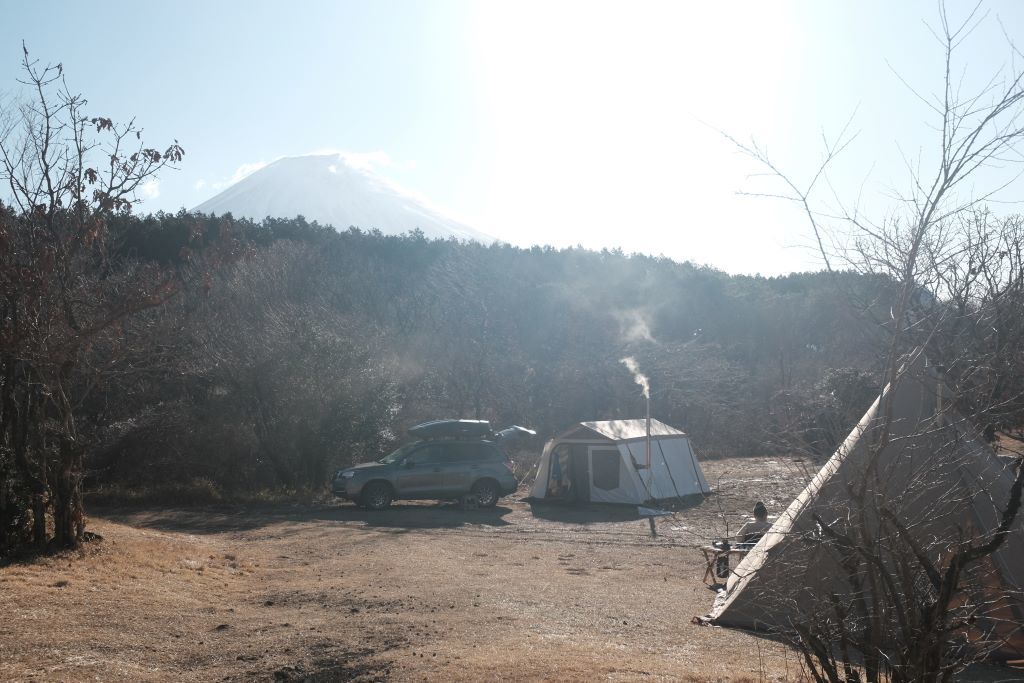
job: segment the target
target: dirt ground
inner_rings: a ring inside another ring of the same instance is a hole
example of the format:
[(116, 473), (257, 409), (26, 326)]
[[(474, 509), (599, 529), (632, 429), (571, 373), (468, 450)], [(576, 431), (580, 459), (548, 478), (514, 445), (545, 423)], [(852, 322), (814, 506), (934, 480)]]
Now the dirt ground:
[(737, 631), (691, 625), (691, 617), (706, 614), (715, 595), (701, 580), (706, 566), (697, 546), (739, 525), (753, 502), (761, 498), (776, 515), (802, 487), (807, 473), (802, 463), (786, 460), (738, 459), (702, 463), (709, 481), (719, 493), (658, 520), (658, 537), (651, 537), (647, 522), (624, 509), (535, 507), (509, 496), (494, 510), (461, 510), (450, 504), (401, 504), (382, 512), (368, 512), (347, 504), (259, 509), (93, 510), (88, 528), (104, 537), (79, 553), (0, 567), (0, 680), (394, 681), (577, 680), (724, 681), (801, 680), (799, 661), (780, 644)]

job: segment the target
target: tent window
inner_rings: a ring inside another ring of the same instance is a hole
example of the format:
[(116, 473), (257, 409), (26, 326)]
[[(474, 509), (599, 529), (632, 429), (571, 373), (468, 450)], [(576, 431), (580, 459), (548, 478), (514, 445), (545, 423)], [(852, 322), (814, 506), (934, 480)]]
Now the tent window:
[(620, 453), (616, 450), (593, 450), (592, 454), (592, 466), (593, 486), (605, 490), (611, 490), (619, 488), (620, 482), (619, 476), (620, 472)]

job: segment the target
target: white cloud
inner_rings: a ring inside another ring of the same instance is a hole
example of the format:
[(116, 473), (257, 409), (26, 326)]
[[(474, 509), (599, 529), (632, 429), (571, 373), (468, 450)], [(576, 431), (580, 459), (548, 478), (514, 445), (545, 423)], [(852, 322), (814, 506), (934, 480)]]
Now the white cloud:
[(267, 166), (269, 163), (261, 161), (262, 162), (247, 163), (240, 165), (235, 171), (233, 175), (227, 183), (228, 185), (236, 183), (255, 172)]
[[(386, 151), (380, 150), (365, 152), (354, 152), (337, 148), (323, 147), (298, 156), (335, 156), (337, 160), (350, 168), (367, 173), (374, 174), (378, 181), (386, 183), (394, 190), (411, 197), (448, 215), (452, 214), (432, 206), (426, 198), (419, 194), (397, 185), (386, 178), (375, 174), (375, 170), (389, 168), (403, 170), (414, 170), (417, 163), (413, 160), (395, 161)], [(245, 163), (238, 166), (230, 178), (211, 182), (201, 178), (195, 184), (195, 189), (208, 188), (214, 192), (218, 192), (240, 181), (259, 170), (285, 157), (280, 155), (270, 162), (264, 161)], [(326, 168), (332, 173), (338, 173), (338, 164), (331, 164)]]
[[(416, 169), (416, 163), (413, 159), (397, 162), (385, 151), (377, 150), (366, 152), (356, 152), (335, 148), (325, 147), (316, 149), (300, 156), (323, 156), (334, 155), (348, 167), (365, 172), (372, 172), (376, 169), (391, 168), (406, 170)], [(272, 162), (263, 161), (248, 163), (244, 163), (237, 167), (230, 179), (212, 182), (202, 179), (196, 182), (195, 188), (200, 189), (208, 187), (215, 191), (219, 191), (240, 181), (255, 172), (284, 157), (276, 157)], [(337, 173), (337, 166), (333, 164), (327, 167), (330, 172)]]
[(377, 150), (366, 152), (355, 152), (337, 148), (325, 147), (313, 150), (302, 156), (315, 156), (336, 155), (350, 167), (358, 170), (369, 171), (384, 168), (396, 168), (404, 170), (412, 170), (416, 168), (416, 160), (397, 161), (387, 152), (383, 150)]
[(253, 173), (269, 165), (269, 163), (264, 161), (258, 161), (260, 162), (244, 163), (237, 167), (230, 178), (211, 182), (201, 179), (196, 182), (194, 188), (198, 190), (208, 187), (213, 191), (218, 192), (242, 180)]
[(389, 155), (385, 151), (378, 150), (373, 152), (359, 153), (348, 152), (340, 154), (349, 166), (358, 169), (368, 171), (378, 168), (390, 167), (394, 163)]
[(159, 181), (155, 180), (150, 180), (140, 186), (140, 193), (145, 200), (154, 200), (160, 196)]
[[(335, 156), (348, 167), (361, 171), (372, 172), (377, 169), (391, 168), (405, 170), (412, 170), (416, 168), (416, 162), (412, 160), (397, 162), (387, 153), (382, 150), (376, 150), (372, 152), (352, 152), (334, 147), (320, 147), (299, 157), (318, 157)], [(196, 189), (207, 187), (215, 191), (219, 191), (244, 179), (262, 168), (269, 166), (272, 162), (259, 161), (243, 164), (236, 169), (229, 179), (210, 182), (202, 178), (196, 182)], [(327, 168), (333, 173), (338, 173), (338, 167), (333, 164)], [(279, 161), (286, 157), (278, 157), (272, 161)]]

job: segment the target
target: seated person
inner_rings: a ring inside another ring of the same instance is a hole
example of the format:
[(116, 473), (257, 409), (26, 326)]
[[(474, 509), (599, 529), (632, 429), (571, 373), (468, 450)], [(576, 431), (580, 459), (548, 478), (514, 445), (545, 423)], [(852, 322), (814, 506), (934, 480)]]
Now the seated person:
[(754, 544), (771, 528), (772, 523), (767, 520), (767, 509), (763, 502), (758, 501), (753, 508), (754, 520), (745, 523), (736, 535), (735, 538), (738, 543), (747, 544)]

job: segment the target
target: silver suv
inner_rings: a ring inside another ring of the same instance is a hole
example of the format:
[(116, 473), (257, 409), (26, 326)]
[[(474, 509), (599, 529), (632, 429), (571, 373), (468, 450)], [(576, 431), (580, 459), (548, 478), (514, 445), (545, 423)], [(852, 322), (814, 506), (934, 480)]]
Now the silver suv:
[(404, 446), (378, 461), (361, 464), (336, 472), (331, 486), (334, 494), (375, 510), (384, 509), (397, 499), (455, 499), (473, 493), (479, 507), (494, 507), (501, 496), (513, 493), (517, 487), (512, 462), (492, 440), (478, 438), (443, 438), (412, 443)]

